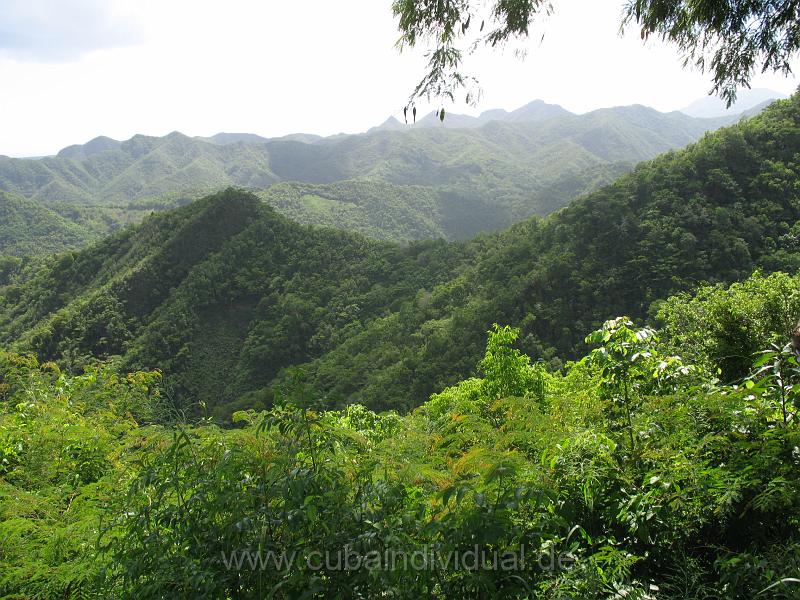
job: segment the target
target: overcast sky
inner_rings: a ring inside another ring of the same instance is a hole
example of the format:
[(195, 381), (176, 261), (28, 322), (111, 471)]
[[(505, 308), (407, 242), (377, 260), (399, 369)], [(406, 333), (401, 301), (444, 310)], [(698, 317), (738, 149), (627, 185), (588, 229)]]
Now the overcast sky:
[[(52, 154), (68, 144), (83, 143), (100, 134), (123, 140), (135, 134), (162, 135), (177, 130), (190, 135), (209, 135), (222, 131), (277, 136), (297, 132), (326, 134), (361, 132), (393, 115), (398, 115), (424, 67), (420, 52), (399, 54), (393, 47), (398, 35), (389, 0), (303, 0), (292, 2), (261, 0), (0, 0), (0, 155), (29, 156)], [(645, 46), (634, 31), (621, 38), (618, 31), (622, 0), (554, 0), (556, 12), (526, 45), (528, 57), (522, 62), (509, 52), (472, 56), (466, 68), (479, 77), (485, 93), (477, 110), (462, 106), (445, 106), (451, 112), (474, 112), (490, 108), (513, 109), (537, 98), (580, 113), (600, 107), (639, 103), (665, 111), (679, 109), (707, 93), (710, 77), (681, 68), (676, 50), (652, 41)], [(797, 80), (772, 75), (756, 77), (752, 87), (766, 87), (788, 94), (797, 87)]]

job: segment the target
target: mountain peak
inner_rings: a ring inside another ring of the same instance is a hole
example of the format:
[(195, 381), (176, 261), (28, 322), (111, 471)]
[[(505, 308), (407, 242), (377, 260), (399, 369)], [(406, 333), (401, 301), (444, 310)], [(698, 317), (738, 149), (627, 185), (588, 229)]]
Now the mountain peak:
[(120, 148), (121, 142), (106, 136), (98, 136), (83, 145), (78, 144), (69, 146), (58, 152), (57, 156), (61, 158), (84, 158), (96, 154), (110, 150), (114, 150)]
[(571, 113), (559, 105), (547, 103), (540, 99), (537, 99), (509, 113), (505, 120), (516, 122), (531, 122), (540, 121), (548, 118), (571, 115)]
[(405, 129), (405, 125), (393, 116), (391, 116), (380, 125), (369, 129), (367, 133), (371, 133), (377, 131), (393, 131)]
[(176, 130), (166, 135), (164, 139), (175, 140), (190, 140), (190, 137)]
[[(539, 98), (511, 112), (499, 108), (485, 110), (478, 117), (469, 115), (454, 113), (446, 113), (444, 121), (440, 119), (439, 112), (435, 110), (421, 116), (413, 123), (409, 122), (407, 127), (424, 128), (436, 127), (452, 129), (464, 129), (481, 127), (493, 121), (524, 122), (534, 122), (557, 116), (567, 116), (573, 114), (558, 105), (548, 104)], [(403, 129), (407, 126), (392, 116), (381, 125), (371, 128), (368, 133)]]
[(508, 111), (504, 109), (489, 109), (481, 113), (478, 118), (483, 121), (487, 122), (493, 120), (502, 120), (508, 115)]
[(268, 138), (265, 138), (256, 134), (248, 133), (239, 133), (221, 132), (209, 137), (200, 137), (194, 138), (218, 145), (224, 145), (241, 142), (252, 143), (264, 143), (269, 141)]

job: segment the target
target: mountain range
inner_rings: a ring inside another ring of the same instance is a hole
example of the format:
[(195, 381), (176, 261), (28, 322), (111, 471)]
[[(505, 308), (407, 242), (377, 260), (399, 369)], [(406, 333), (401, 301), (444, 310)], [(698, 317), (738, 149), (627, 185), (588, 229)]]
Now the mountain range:
[[(487, 110), (476, 116), (447, 113), (445, 120), (440, 119), (439, 111), (433, 111), (415, 120), (412, 115), (406, 115), (408, 122), (403, 122), (392, 116), (381, 125), (370, 129), (368, 133), (383, 130), (397, 131), (412, 128), (440, 128), (459, 129), (480, 127), (492, 121), (497, 121), (510, 123), (535, 122), (558, 117), (577, 116), (558, 105), (546, 103), (542, 100), (535, 100), (515, 110), (493, 109)], [(764, 88), (740, 90), (737, 100), (731, 107), (726, 107), (725, 102), (715, 96), (709, 96), (699, 99), (677, 112), (696, 118), (710, 118), (731, 117), (756, 114), (774, 100), (787, 98), (785, 94)]]
[[(247, 191), (230, 189), (181, 208), (157, 213), (87, 249), (18, 265), (3, 275), (6, 284), (0, 289), (0, 341), (77, 369), (97, 358), (116, 360), (123, 369), (160, 367), (176, 400), (203, 402), (222, 420), (234, 410), (265, 405), (290, 367), (303, 366), (309, 381), (333, 406), (357, 401), (378, 409), (407, 409), (472, 372), (483, 349), (485, 333), (494, 321), (520, 326), (520, 347), (529, 354), (554, 365), (573, 356), (584, 335), (613, 313), (645, 318), (654, 302), (703, 282), (729, 282), (743, 279), (755, 269), (795, 271), (800, 267), (800, 199), (796, 185), (800, 144), (800, 97), (773, 104), (759, 116), (707, 135), (696, 144), (638, 165), (632, 172), (544, 218), (532, 217), (505, 230), (463, 242), (427, 241), (403, 245), (372, 240), (356, 233), (296, 224)], [(323, 198), (312, 184), (283, 184), (292, 195)], [(342, 202), (348, 192), (346, 187), (338, 191)]]
[[(177, 206), (229, 185), (253, 190), (278, 210), (301, 221), (356, 231), (381, 239), (404, 241), (434, 237), (463, 240), (481, 232), (498, 230), (533, 215), (548, 215), (577, 197), (612, 182), (638, 162), (695, 141), (706, 132), (736, 121), (738, 116), (701, 120), (679, 112), (663, 113), (641, 106), (616, 107), (576, 116), (557, 106), (537, 101), (511, 112), (491, 110), (477, 118), (450, 114), (444, 127), (433, 127), (430, 114), (411, 127), (392, 122), (364, 134), (320, 138), (303, 134), (268, 140), (252, 134), (219, 134), (210, 138), (192, 138), (176, 132), (163, 137), (137, 136), (122, 142), (105, 137), (62, 149), (57, 156), (33, 160), (0, 158), (0, 189), (33, 205), (58, 212), (82, 232), (50, 237), (61, 242), (42, 244), (42, 251), (79, 247), (87, 240), (94, 240), (154, 210)], [(6, 224), (0, 224), (0, 255), (35, 250), (36, 244), (17, 242)], [(87, 228), (82, 219), (70, 217), (82, 207), (93, 207), (116, 218), (102, 227)]]
[(558, 105), (545, 103), (541, 100), (536, 100), (513, 111), (509, 112), (503, 109), (491, 109), (483, 112), (477, 117), (460, 114), (447, 114), (445, 120), (441, 119), (438, 111), (431, 112), (415, 120), (407, 114), (408, 122), (404, 123), (392, 116), (381, 125), (370, 129), (368, 133), (384, 130), (392, 130), (396, 131), (411, 128), (430, 128), (435, 127), (453, 129), (473, 128), (482, 126), (493, 121), (498, 121), (512, 123), (531, 123), (557, 117), (577, 116)]

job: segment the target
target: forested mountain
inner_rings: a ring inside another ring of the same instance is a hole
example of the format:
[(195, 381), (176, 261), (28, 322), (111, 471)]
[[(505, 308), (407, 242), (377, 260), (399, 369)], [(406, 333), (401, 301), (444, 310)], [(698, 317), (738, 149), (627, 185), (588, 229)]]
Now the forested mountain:
[[(45, 355), (57, 355), (74, 365), (84, 364), (91, 356), (104, 357), (123, 354), (127, 365), (160, 361), (169, 372), (220, 367), (223, 360), (231, 378), (204, 392), (187, 376), (179, 383), (182, 393), (194, 389), (210, 404), (216, 404), (221, 393), (229, 403), (243, 392), (266, 385), (284, 367), (300, 363), (331, 349), (366, 322), (396, 310), (421, 289), (433, 287), (456, 273), (462, 261), (461, 246), (432, 241), (401, 247), (330, 229), (308, 228), (284, 218), (249, 193), (229, 190), (180, 209), (151, 216), (139, 228), (126, 230), (85, 251), (31, 264), (26, 271), (27, 282), (3, 289), (3, 333)], [(253, 359), (239, 364), (244, 346)], [(266, 363), (260, 363), (264, 352), (271, 356)], [(195, 349), (182, 348), (189, 342)]]
[(452, 232), (472, 229), (479, 230), (493, 216), (477, 210), (473, 212), (466, 206), (459, 206), (444, 193), (432, 187), (420, 186), (400, 186), (378, 181), (362, 180), (349, 180), (330, 184), (279, 183), (257, 193), (260, 198), (279, 212), (302, 224), (324, 225), (347, 231), (354, 231), (375, 239), (405, 241), (454, 237)]
[(147, 202), (134, 203), (123, 208), (111, 206), (95, 207), (65, 204), (46, 204), (26, 199), (14, 194), (0, 191), (0, 255), (17, 256), (44, 255), (82, 247), (99, 240), (128, 223), (137, 221), (157, 207), (161, 208), (178, 204), (165, 198), (157, 203)]
[[(796, 96), (771, 106), (765, 113), (742, 124), (710, 134), (697, 144), (643, 164), (608, 187), (580, 199), (545, 220), (531, 219), (498, 235), (480, 238), (471, 244), (479, 253), (459, 276), (433, 290), (421, 291), (416, 303), (375, 322), (331, 352), (307, 366), (312, 382), (335, 397), (354, 398), (380, 408), (421, 397), (450, 383), (469, 370), (482, 347), (482, 334), (494, 321), (521, 326), (520, 344), (530, 355), (547, 360), (573, 357), (585, 331), (593, 329), (609, 314), (647, 315), (652, 302), (705, 281), (728, 282), (742, 279), (757, 268), (795, 273), (800, 265), (798, 238), (800, 213), (797, 152), (800, 147), (800, 99)], [(724, 376), (734, 378), (743, 374), (733, 369)]]
[(67, 248), (85, 246), (89, 241), (89, 237), (82, 227), (63, 218), (55, 212), (40, 204), (5, 192), (0, 192), (0, 255), (25, 255), (38, 253), (45, 254), (57, 252)]
[[(401, 247), (330, 229), (301, 226), (281, 216), (248, 193), (230, 190), (177, 210), (160, 214), (87, 250), (27, 265), (2, 292), (0, 334), (7, 343), (79, 366), (91, 359), (120, 355), (124, 368), (163, 368), (177, 397), (220, 407), (220, 413), (269, 401), (271, 384), (285, 366), (304, 364), (310, 382), (334, 404), (359, 400), (374, 408), (408, 408), (471, 371), (482, 349), (485, 332), (494, 321), (521, 326), (520, 345), (533, 356), (553, 362), (573, 356), (577, 342), (609, 314), (647, 315), (650, 303), (703, 281), (728, 282), (744, 278), (755, 269), (796, 271), (798, 265), (797, 151), (800, 146), (800, 99), (795, 97), (772, 106), (762, 115), (706, 136), (700, 143), (641, 165), (612, 185), (580, 199), (545, 219), (534, 218), (498, 234), (486, 235), (466, 243), (425, 242)], [(300, 186), (288, 186), (290, 193), (309, 194)]]
[(121, 148), (121, 142), (105, 136), (99, 136), (82, 145), (72, 145), (65, 148), (58, 152), (57, 157), (58, 158), (85, 159), (90, 156), (111, 150), (115, 150)]
[[(123, 142), (99, 137), (85, 145), (66, 148), (54, 158), (0, 160), (0, 188), (44, 205), (68, 203), (124, 208), (137, 201), (178, 195), (198, 197), (231, 184), (256, 191), (279, 182), (330, 184), (353, 180), (374, 182), (376, 187), (353, 183), (350, 189), (363, 189), (369, 193), (347, 207), (346, 214), (334, 217), (322, 206), (285, 196), (275, 203), (279, 210), (313, 223), (343, 227), (388, 240), (421, 239), (433, 234), (450, 239), (466, 238), (480, 232), (500, 229), (531, 215), (545, 215), (567, 204), (573, 198), (612, 182), (635, 163), (696, 140), (705, 132), (735, 120), (734, 116), (721, 119), (695, 119), (679, 113), (665, 114), (639, 106), (605, 109), (578, 116), (544, 103), (533, 103), (509, 114), (491, 110), (486, 118), (457, 129), (420, 126), (320, 139), (313, 136), (293, 136), (268, 141), (244, 134), (221, 134), (205, 141), (175, 132), (162, 138), (138, 136)], [(419, 209), (400, 199), (418, 193), (426, 198)], [(372, 202), (379, 188), (388, 194), (382, 202)], [(387, 205), (396, 216), (386, 219), (383, 211)], [(411, 191), (386, 186), (415, 186)]]

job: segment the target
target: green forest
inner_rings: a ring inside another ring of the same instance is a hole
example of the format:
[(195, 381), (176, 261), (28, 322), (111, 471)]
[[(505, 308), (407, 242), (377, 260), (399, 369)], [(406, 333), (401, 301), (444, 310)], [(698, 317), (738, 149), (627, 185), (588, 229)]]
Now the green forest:
[[(584, 355), (556, 370), (516, 349), (520, 330), (495, 324), (489, 331), (476, 375), (436, 393), (414, 411), (376, 413), (356, 403), (333, 411), (300, 368), (286, 374), (268, 410), (234, 412), (235, 428), (221, 428), (206, 416), (188, 422), (173, 408), (158, 371), (121, 374), (108, 365), (95, 365), (74, 376), (49, 363), (8, 351), (1, 354), (0, 529), (3, 597), (247, 598), (251, 597), (702, 598), (795, 598), (791, 577), (800, 565), (797, 531), (799, 489), (798, 364), (794, 347), (786, 343), (786, 305), (800, 310), (800, 279), (779, 273), (669, 298), (659, 309), (664, 328), (657, 330), (620, 317), (607, 321), (584, 339)], [(730, 348), (764, 348), (733, 384), (721, 379)], [(730, 332), (732, 316), (747, 327)]]
[[(173, 398), (188, 411), (202, 403), (222, 421), (238, 408), (268, 407), (285, 368), (300, 365), (332, 409), (356, 402), (375, 410), (415, 408), (432, 393), (473, 374), (492, 322), (520, 327), (519, 349), (556, 369), (582, 353), (585, 334), (616, 314), (653, 319), (658, 301), (705, 283), (733, 283), (755, 272), (797, 272), (797, 151), (800, 146), (800, 98), (793, 97), (744, 122), (706, 135), (699, 143), (641, 164), (609, 186), (585, 196), (546, 218), (531, 218), (500, 232), (460, 242), (420, 241), (398, 245), (331, 228), (303, 226), (281, 215), (248, 191), (229, 189), (173, 211), (159, 212), (85, 250), (11, 264), (0, 305), (0, 337), (12, 348), (79, 369), (99, 358), (129, 370), (161, 370)], [(343, 201), (359, 189), (281, 184), (283, 188), (267, 194), (311, 197), (324, 206), (323, 194)], [(374, 187), (364, 183), (366, 199)], [(742, 376), (742, 368), (725, 374)]]
[[(560, 182), (559, 199), (585, 191), (571, 202), (543, 210), (480, 190), (513, 211), (491, 223), (459, 204), (474, 181), (402, 181), (402, 164), (378, 177), (277, 177), (270, 188), (150, 194), (123, 208), (75, 195), (68, 205), (27, 197), (21, 187), (0, 195), (6, 227), (0, 273), (0, 599), (85, 598), (348, 598), (707, 599), (797, 598), (800, 591), (800, 274), (800, 94), (689, 144), (619, 171), (585, 171), (580, 184)], [(424, 136), (486, 136), (485, 127), (400, 133), (424, 150)], [(56, 160), (87, 160), (87, 150), (77, 146)], [(123, 151), (104, 140), (96, 156)], [(368, 135), (353, 146), (379, 143)]]

